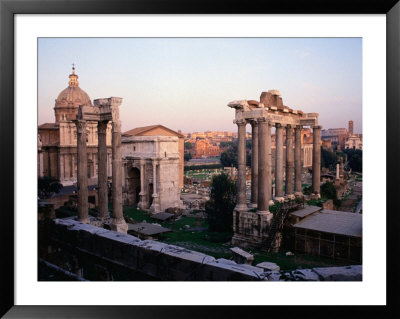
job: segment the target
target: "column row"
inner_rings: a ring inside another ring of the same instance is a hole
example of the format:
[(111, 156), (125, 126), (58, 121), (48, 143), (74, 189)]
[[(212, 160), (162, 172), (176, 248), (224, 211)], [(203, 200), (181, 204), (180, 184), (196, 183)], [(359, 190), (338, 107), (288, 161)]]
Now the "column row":
[[(272, 197), (271, 158), (271, 124), (266, 118), (260, 118), (256, 120), (248, 120), (252, 127), (252, 149), (251, 172), (252, 181), (251, 186), (251, 202), (250, 206), (253, 208), (257, 207), (259, 212), (269, 212), (269, 203)], [(285, 169), (286, 175), (285, 192), (287, 197), (302, 196), (302, 191), (301, 172), (302, 168), (301, 161), (301, 126), (294, 126), (295, 143), (293, 148), (293, 129), (291, 125), (286, 125), (286, 165), (284, 165), (283, 156), (283, 126), (277, 122), (276, 126), (275, 188), (275, 200), (284, 200), (283, 178)], [(238, 126), (238, 168), (237, 191), (237, 204), (234, 210), (241, 211), (246, 211), (248, 208), (246, 204), (246, 120), (235, 121)], [(313, 190), (314, 194), (319, 194), (320, 190), (320, 126), (313, 126), (314, 139), (313, 152)]]
[[(119, 120), (112, 120), (112, 188), (113, 210), (113, 219), (111, 223), (111, 229), (126, 233), (127, 227), (123, 216), (122, 205), (122, 164), (121, 141), (121, 124)], [(87, 163), (87, 153), (86, 120), (76, 120), (77, 134), (77, 166), (78, 177), (77, 181), (78, 191), (78, 221), (85, 223), (89, 223), (88, 206), (88, 186)], [(107, 125), (108, 121), (98, 121), (98, 194), (99, 220), (106, 220), (109, 216), (108, 207), (107, 168), (107, 156), (106, 135)]]

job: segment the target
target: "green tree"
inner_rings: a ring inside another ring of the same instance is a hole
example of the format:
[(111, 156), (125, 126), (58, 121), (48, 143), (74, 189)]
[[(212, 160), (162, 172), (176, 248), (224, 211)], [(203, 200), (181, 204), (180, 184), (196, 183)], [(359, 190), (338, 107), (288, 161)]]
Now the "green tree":
[(252, 148), (252, 141), (253, 140), (249, 139), (247, 140), (246, 141), (246, 149), (251, 150)]
[(233, 165), (234, 167), (238, 167), (237, 158), (238, 160), (238, 155), (237, 144), (232, 144), (234, 145), (229, 146), (227, 150), (221, 153), (220, 159), (221, 163), (224, 167), (230, 167)]
[(323, 184), (322, 184), (320, 189), (321, 193), (321, 197), (328, 199), (337, 199), (337, 193), (335, 188), (332, 182), (327, 182)]
[(251, 161), (252, 153), (247, 151), (246, 154), (246, 166), (251, 166)]
[(312, 187), (311, 185), (309, 186), (305, 186), (303, 189), (303, 194), (306, 195), (311, 195), (312, 191)]
[[(225, 143), (230, 143), (226, 151), (222, 152), (220, 158), (221, 164), (225, 167), (231, 167), (232, 165), (237, 168), (238, 166), (238, 147), (237, 140), (234, 142), (227, 142)], [(251, 144), (252, 146), (251, 140), (247, 140), (249, 141), (246, 141), (246, 165), (249, 166), (251, 165)]]
[(327, 182), (323, 184), (322, 183), (320, 190), (322, 199), (323, 198), (328, 199), (332, 199), (335, 206), (339, 207), (341, 204), (340, 200), (338, 199), (337, 194), (336, 188), (335, 188), (333, 183), (331, 182)]
[(38, 180), (38, 194), (39, 198), (43, 199), (49, 197), (51, 193), (58, 193), (63, 187), (63, 186), (58, 179), (51, 177), (39, 177)]
[(227, 175), (223, 173), (222, 174), (214, 176), (212, 180), (211, 187), (210, 200), (206, 202), (205, 209), (210, 231), (215, 231), (228, 232), (232, 231), (233, 217), (233, 210), (236, 204), (236, 183)]
[(232, 141), (226, 142), (222, 141), (224, 142), (220, 142), (220, 147), (222, 148), (226, 148), (234, 145), (236, 143)]
[(193, 145), (189, 142), (185, 142), (184, 144), (184, 148), (185, 150), (189, 150), (193, 148)]
[(188, 160), (192, 159), (192, 155), (189, 153), (184, 153), (184, 161), (190, 161)]
[(321, 167), (330, 168), (334, 168), (334, 166), (338, 161), (338, 157), (335, 153), (325, 149), (321, 148)]
[(361, 150), (351, 149), (345, 149), (343, 152), (347, 154), (348, 164), (348, 165), (353, 171), (358, 172), (362, 172), (362, 152)]

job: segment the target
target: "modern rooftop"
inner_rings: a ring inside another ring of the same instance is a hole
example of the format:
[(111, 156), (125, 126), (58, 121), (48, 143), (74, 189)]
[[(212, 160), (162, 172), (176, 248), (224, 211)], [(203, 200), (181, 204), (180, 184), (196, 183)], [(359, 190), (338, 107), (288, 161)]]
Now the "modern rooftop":
[(305, 205), (304, 208), (290, 213), (290, 215), (302, 218), (314, 213), (322, 209), (320, 208), (322, 207), (315, 206), (311, 206)]
[(362, 237), (362, 215), (348, 212), (337, 211), (331, 210), (323, 210), (323, 211), (315, 213), (304, 219), (298, 223), (293, 226), (299, 228), (312, 230), (330, 233), (350, 236), (357, 237)]

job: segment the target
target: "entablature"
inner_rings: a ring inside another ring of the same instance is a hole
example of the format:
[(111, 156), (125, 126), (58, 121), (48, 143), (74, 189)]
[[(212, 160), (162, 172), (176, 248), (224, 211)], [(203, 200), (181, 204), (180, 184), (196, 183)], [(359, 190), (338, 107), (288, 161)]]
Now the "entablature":
[[(272, 125), (280, 124), (284, 126), (290, 125), (293, 126), (314, 126), (318, 125), (318, 113), (304, 113), (301, 111), (296, 111), (291, 109), (287, 107), (278, 107), (274, 106), (266, 107), (251, 107), (246, 100), (241, 100), (237, 101), (229, 102), (228, 106), (235, 109), (235, 118), (234, 123), (239, 123), (243, 121), (249, 122), (253, 120), (265, 119), (267, 121)], [(260, 103), (259, 106), (264, 104)]]

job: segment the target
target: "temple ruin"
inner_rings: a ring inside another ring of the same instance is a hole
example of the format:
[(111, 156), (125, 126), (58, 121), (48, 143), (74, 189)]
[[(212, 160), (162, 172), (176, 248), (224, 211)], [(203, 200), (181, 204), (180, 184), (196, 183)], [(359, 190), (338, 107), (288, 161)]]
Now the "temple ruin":
[(99, 99), (94, 100), (94, 106), (88, 105), (80, 105), (75, 123), (77, 128), (78, 182), (78, 221), (82, 223), (89, 223), (88, 206), (88, 184), (87, 161), (87, 154), (86, 145), (87, 141), (86, 132), (86, 122), (97, 122), (98, 146), (98, 183), (99, 213), (98, 217), (100, 221), (104, 221), (109, 218), (108, 205), (107, 174), (106, 155), (107, 157), (106, 136), (107, 124), (111, 121), (112, 129), (112, 205), (113, 217), (110, 223), (111, 229), (126, 234), (128, 228), (123, 216), (122, 201), (122, 166), (121, 143), (121, 122), (119, 118), (119, 107), (122, 102), (122, 98), (114, 97), (109, 98)]
[[(238, 127), (238, 168), (237, 191), (237, 204), (233, 213), (233, 227), (234, 235), (232, 239), (232, 244), (244, 247), (261, 247), (268, 239), (269, 230), (273, 220), (273, 215), (269, 210), (273, 199), (280, 202), (285, 200), (303, 196), (301, 176), (302, 165), (301, 160), (301, 129), (306, 126), (313, 128), (312, 181), (312, 190), (314, 199), (320, 197), (320, 173), (321, 157), (320, 144), (321, 128), (318, 124), (318, 113), (304, 113), (299, 110), (294, 110), (284, 105), (279, 90), (270, 90), (261, 93), (260, 102), (252, 100), (241, 100), (229, 102), (228, 106), (235, 109), (235, 118), (234, 122)], [(250, 206), (246, 205), (246, 126), (249, 122), (252, 128), (251, 192)], [(272, 193), (271, 127), (276, 128), (275, 194)], [(286, 164), (283, 159), (283, 129), (286, 129)], [(285, 174), (285, 192), (283, 187)]]

